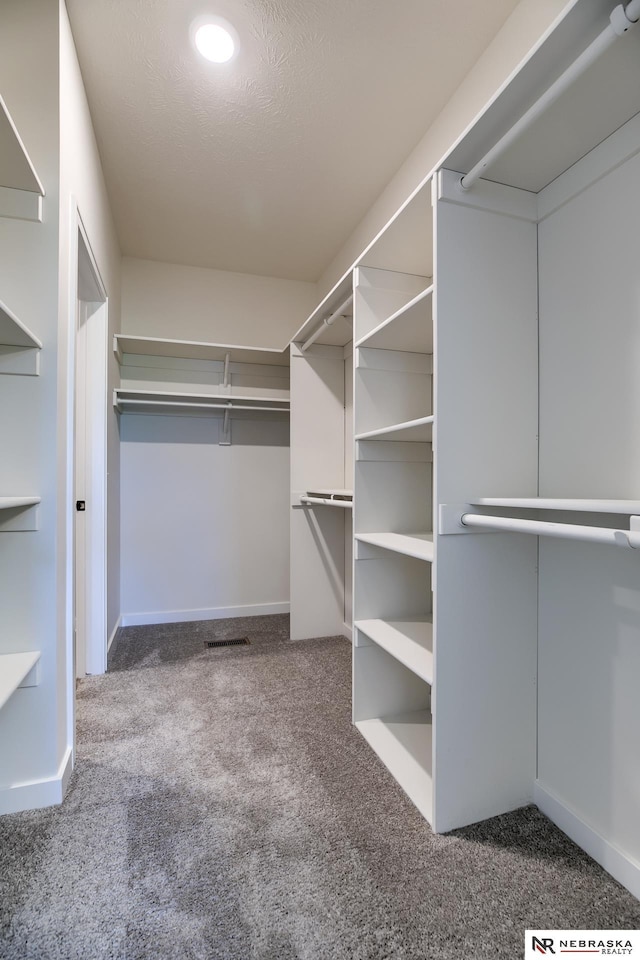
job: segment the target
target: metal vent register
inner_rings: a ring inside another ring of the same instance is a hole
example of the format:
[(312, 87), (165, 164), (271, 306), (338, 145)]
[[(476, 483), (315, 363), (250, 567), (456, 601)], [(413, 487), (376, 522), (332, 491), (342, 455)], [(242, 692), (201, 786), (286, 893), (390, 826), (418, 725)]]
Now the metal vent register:
[(216, 648), (234, 646), (240, 646), (249, 645), (251, 641), (246, 637), (239, 638), (235, 638), (219, 640), (208, 640), (204, 641), (204, 645), (205, 649), (209, 649)]

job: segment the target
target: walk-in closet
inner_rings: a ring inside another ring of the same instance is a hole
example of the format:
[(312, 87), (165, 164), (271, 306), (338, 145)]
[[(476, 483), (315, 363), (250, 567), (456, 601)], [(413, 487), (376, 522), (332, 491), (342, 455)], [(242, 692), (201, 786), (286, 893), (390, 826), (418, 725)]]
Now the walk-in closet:
[[(68, 909), (80, 909), (104, 872), (104, 899), (89, 920), (73, 913), (73, 955), (95, 958), (84, 942), (113, 943), (114, 957), (390, 958), (515, 956), (526, 930), (640, 925), (640, 446), (640, 270), (640, 0), (473, 0), (329, 3), (224, 3), (213, 19), (168, 0), (8, 0), (0, 5), (0, 511), (0, 816), (0, 867), (11, 921), (0, 930), (0, 955), (57, 957)], [(226, 61), (203, 53), (203, 29), (228, 36)]]

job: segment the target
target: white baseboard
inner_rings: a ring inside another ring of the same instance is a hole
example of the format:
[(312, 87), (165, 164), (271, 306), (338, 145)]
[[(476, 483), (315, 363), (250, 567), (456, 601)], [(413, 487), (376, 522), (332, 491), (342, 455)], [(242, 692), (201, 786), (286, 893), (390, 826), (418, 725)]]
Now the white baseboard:
[(113, 630), (108, 639), (107, 646), (107, 654), (108, 654), (116, 637), (118, 631), (122, 625), (122, 616), (119, 616)]
[(288, 601), (282, 602), (215, 608), (157, 611), (138, 613), (127, 613), (121, 615), (121, 626), (152, 625), (156, 624), (243, 617), (276, 614), (289, 614), (290, 605)]
[(73, 767), (72, 762), (72, 747), (68, 746), (56, 774), (51, 778), (19, 784), (0, 790), (0, 814), (5, 814), (47, 807), (62, 803), (66, 792)]
[(343, 632), (345, 637), (351, 642), (353, 642), (353, 631), (352, 626), (345, 622), (343, 625)]
[(620, 883), (628, 889), (635, 897), (640, 899), (640, 864), (598, 833), (594, 828), (590, 826), (575, 812), (536, 780), (534, 787), (534, 801), (541, 811)]

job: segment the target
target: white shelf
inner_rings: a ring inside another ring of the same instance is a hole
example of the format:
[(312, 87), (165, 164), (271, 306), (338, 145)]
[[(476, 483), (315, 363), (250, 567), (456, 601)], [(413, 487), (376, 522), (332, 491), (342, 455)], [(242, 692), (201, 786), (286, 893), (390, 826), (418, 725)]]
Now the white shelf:
[(429, 562), (434, 561), (433, 532), (424, 533), (404, 534), (381, 532), (377, 533), (360, 533), (355, 536), (356, 541), (390, 550), (411, 557)]
[(353, 625), (375, 643), (430, 685), (433, 681), (433, 629), (432, 618), (420, 620), (388, 620), (374, 619), (355, 621)]
[(251, 417), (254, 413), (269, 414), (288, 414), (290, 405), (289, 398), (275, 398), (267, 396), (224, 394), (205, 394), (177, 392), (116, 389), (114, 393), (114, 407), (121, 413), (133, 412), (146, 413), (153, 411), (159, 414), (163, 411), (172, 412), (187, 410), (194, 414), (198, 411), (202, 414), (210, 413), (222, 417), (227, 409), (233, 417)]
[(355, 436), (355, 440), (359, 441), (380, 439), (389, 441), (393, 440), (413, 442), (430, 442), (432, 438), (432, 432), (434, 416), (428, 416), (362, 433)]
[(481, 506), (504, 507), (518, 509), (532, 509), (599, 513), (610, 514), (640, 515), (640, 500), (607, 500), (544, 498), (480, 498), (469, 502), (475, 505)]
[(0, 708), (4, 706), (15, 690), (19, 688), (39, 661), (41, 654), (37, 652), (26, 652), (0, 655)]
[(432, 793), (432, 734), (431, 717), (427, 710), (381, 718), (359, 721), (355, 725), (383, 763), (424, 817), (431, 823), (433, 806)]
[(32, 506), (41, 503), (41, 497), (0, 497), (0, 510)]
[(122, 362), (122, 354), (127, 354), (191, 359), (224, 361), (228, 353), (232, 362), (255, 364), (263, 364), (289, 367), (289, 349), (283, 351), (267, 348), (256, 348), (196, 341), (177, 340), (120, 334), (115, 334), (114, 339), (114, 351), (118, 360)]
[(40, 349), (42, 345), (41, 341), (36, 337), (28, 329), (2, 301), (0, 301), (0, 345), (27, 348), (35, 348)]
[(433, 354), (432, 300), (433, 286), (432, 284), (380, 324), (376, 328), (356, 342), (355, 346), (418, 353)]
[(2, 97), (0, 97), (0, 186), (11, 189), (25, 191), (44, 196), (45, 191)]

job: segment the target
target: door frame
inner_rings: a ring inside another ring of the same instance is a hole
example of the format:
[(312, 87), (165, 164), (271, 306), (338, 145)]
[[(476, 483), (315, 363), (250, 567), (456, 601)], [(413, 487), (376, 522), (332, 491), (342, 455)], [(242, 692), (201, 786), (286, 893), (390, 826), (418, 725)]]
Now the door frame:
[[(78, 561), (76, 538), (76, 457), (84, 456), (86, 487), (81, 494), (89, 506), (84, 519), (84, 548), (86, 583), (84, 600), (85, 674), (100, 674), (106, 672), (107, 660), (107, 415), (108, 297), (77, 202), (72, 196), (71, 205), (69, 250), (69, 405), (68, 414), (69, 436), (67, 530), (71, 560), (68, 568), (71, 624), (68, 657), (71, 690), (75, 690), (76, 672), (75, 620), (76, 616), (76, 565)], [(76, 368), (80, 311), (87, 303), (95, 307), (86, 321), (86, 360), (85, 391), (82, 400), (87, 406), (85, 444), (79, 443), (76, 433)]]

